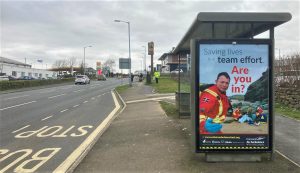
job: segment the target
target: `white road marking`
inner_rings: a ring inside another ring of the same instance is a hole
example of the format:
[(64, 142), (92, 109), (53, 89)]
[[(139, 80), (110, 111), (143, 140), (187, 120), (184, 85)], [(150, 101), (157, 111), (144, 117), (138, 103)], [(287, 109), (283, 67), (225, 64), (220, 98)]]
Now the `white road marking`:
[(296, 163), (296, 162), (292, 160), (288, 157), (286, 156), (282, 153), (277, 150), (275, 150), (275, 151), (288, 160), (297, 166), (300, 167), (300, 165)]
[(90, 89), (96, 88), (94, 87), (90, 87)]
[(91, 100), (94, 100), (96, 98), (92, 97)]
[(144, 99), (129, 101), (127, 101), (126, 104), (135, 103), (140, 102), (151, 101), (155, 101), (163, 99), (167, 99), (167, 98), (171, 99), (175, 96), (170, 96), (166, 97), (162, 97), (154, 98)]
[(99, 95), (96, 97), (101, 97), (103, 95)]
[(77, 104), (78, 105), (74, 105), (73, 108), (80, 106)]
[(14, 97), (3, 99), (4, 100), (11, 100), (12, 99), (26, 97), (30, 95), (24, 95), (22, 96)]
[(49, 116), (45, 118), (40, 121), (43, 121), (52, 117), (53, 116)]
[(57, 95), (49, 97), (47, 98), (49, 99), (61, 96), (66, 95), (64, 94), (59, 94), (61, 95)]
[(21, 104), (8, 107), (4, 108), (1, 108), (0, 111), (12, 108), (25, 105), (28, 104), (36, 102), (37, 101), (33, 101), (29, 102)]
[(24, 129), (30, 126), (31, 125), (26, 125), (28, 126), (25, 126), (19, 129), (12, 132), (13, 133), (15, 133)]
[(115, 108), (112, 111), (92, 133), (85, 139), (83, 143), (78, 146), (64, 161), (52, 172), (57, 173), (68, 172), (68, 170), (76, 169), (74, 168), (79, 164), (82, 159), (88, 152), (90, 150), (97, 140), (96, 139), (100, 137), (104, 132), (106, 128), (110, 125), (114, 118), (114, 116), (117, 112), (119, 110), (120, 106), (118, 102), (114, 93), (112, 92), (113, 99), (115, 104)]
[(79, 92), (83, 90), (74, 90), (76, 91), (72, 91), (75, 92)]
[(65, 109), (65, 110), (60, 111), (61, 113), (67, 111), (69, 109)]
[(42, 92), (38, 92), (42, 94), (43, 93), (47, 93), (55, 91), (54, 89), (46, 91)]
[(82, 103), (87, 103), (89, 101), (85, 101)]

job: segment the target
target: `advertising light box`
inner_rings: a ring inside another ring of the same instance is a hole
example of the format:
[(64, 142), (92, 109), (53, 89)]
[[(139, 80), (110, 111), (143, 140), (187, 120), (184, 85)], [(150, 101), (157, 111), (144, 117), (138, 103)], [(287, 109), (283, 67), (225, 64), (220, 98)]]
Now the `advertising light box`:
[(197, 40), (196, 45), (195, 93), (195, 128), (197, 152), (229, 151), (241, 151), (268, 152), (272, 151), (272, 97), (272, 58), (271, 54), (272, 50), (271, 41), (267, 39), (237, 40), (224, 40)]

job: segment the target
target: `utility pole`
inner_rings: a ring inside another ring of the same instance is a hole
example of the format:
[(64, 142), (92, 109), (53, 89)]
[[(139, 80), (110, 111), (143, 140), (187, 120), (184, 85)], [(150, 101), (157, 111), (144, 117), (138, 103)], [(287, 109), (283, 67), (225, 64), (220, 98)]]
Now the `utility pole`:
[(129, 24), (128, 25), (128, 30), (129, 44), (129, 64), (130, 62), (129, 66), (130, 64), (129, 73), (129, 86), (131, 87), (132, 86), (131, 77), (131, 54), (130, 39), (130, 22), (129, 21), (115, 20), (113, 21), (116, 22), (121, 22)]
[(153, 68), (153, 61), (154, 47), (154, 42), (148, 42), (148, 55), (151, 55), (151, 75), (152, 77), (154, 73)]
[(83, 75), (85, 75), (85, 49), (89, 47), (93, 47), (91, 46), (85, 46), (87, 47), (83, 47), (84, 51), (84, 55), (83, 66)]
[(146, 46), (141, 46), (144, 47), (144, 52), (145, 50), (144, 55), (144, 71), (146, 72), (147, 71), (146, 62)]

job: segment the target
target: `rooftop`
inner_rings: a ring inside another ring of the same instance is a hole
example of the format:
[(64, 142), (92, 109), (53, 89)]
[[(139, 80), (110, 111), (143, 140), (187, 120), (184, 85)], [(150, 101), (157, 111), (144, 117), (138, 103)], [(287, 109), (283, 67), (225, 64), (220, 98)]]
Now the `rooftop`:
[(31, 67), (31, 65), (27, 64), (14, 60), (3, 57), (0, 57), (0, 63), (5, 63), (10, 64), (21, 65)]

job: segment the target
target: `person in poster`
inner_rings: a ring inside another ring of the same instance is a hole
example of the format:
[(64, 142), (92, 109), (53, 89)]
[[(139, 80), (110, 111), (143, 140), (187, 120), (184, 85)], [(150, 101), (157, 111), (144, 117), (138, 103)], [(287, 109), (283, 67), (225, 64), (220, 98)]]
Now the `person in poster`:
[(222, 72), (217, 75), (216, 84), (209, 87), (203, 91), (201, 92), (199, 102), (200, 102), (199, 106), (200, 114), (200, 133), (203, 134), (208, 134), (212, 133), (221, 134), (222, 124), (225, 120), (228, 109), (230, 106), (230, 104), (226, 95), (226, 90), (228, 89), (230, 81), (230, 77), (228, 73), (226, 72)]

